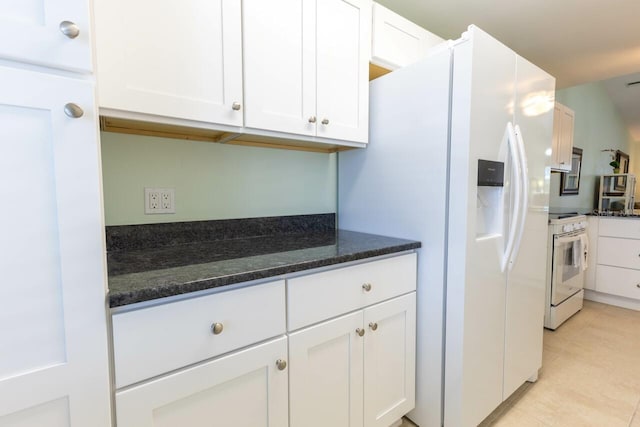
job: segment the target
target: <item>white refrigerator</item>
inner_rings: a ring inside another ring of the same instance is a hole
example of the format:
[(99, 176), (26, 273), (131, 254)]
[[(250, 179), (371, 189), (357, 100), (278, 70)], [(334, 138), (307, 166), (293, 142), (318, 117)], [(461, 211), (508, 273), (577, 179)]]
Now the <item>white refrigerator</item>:
[(366, 149), (341, 152), (338, 157), (338, 224), (343, 229), (415, 239), (423, 242), (418, 257), (417, 374), (416, 407), (408, 416), (421, 427), (463, 427), (476, 425), (527, 380), (535, 380), (541, 366), (547, 242), (547, 223), (555, 79), (473, 25), (458, 40), (435, 47), (425, 60), (370, 82), (370, 141)]

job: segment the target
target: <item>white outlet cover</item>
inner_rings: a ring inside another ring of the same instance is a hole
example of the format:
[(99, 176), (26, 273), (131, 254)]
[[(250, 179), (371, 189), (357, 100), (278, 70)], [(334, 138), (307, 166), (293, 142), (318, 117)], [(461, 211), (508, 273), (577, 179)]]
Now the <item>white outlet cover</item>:
[(144, 187), (144, 198), (145, 214), (175, 214), (175, 188), (156, 188)]

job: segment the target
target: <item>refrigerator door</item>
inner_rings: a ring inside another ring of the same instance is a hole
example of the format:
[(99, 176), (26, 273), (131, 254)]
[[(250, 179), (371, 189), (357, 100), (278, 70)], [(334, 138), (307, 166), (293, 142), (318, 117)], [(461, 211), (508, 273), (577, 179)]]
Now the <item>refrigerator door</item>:
[[(510, 49), (472, 25), (466, 35), (468, 42), (457, 45), (454, 50), (454, 68), (452, 84), (450, 197), (449, 208), (446, 302), (445, 405), (444, 425), (454, 427), (476, 426), (502, 402), (503, 388), (506, 276), (501, 269), (504, 236), (478, 238), (478, 205), (477, 167), (479, 159), (506, 161), (500, 158), (504, 130), (507, 123), (513, 120), (515, 85), (516, 55)], [(505, 195), (512, 194), (511, 173), (505, 168)], [(504, 228), (508, 230), (512, 217), (506, 212)], [(506, 206), (512, 206), (514, 201), (506, 198)]]
[(513, 258), (508, 275), (506, 298), (506, 318), (504, 364), (504, 387), (503, 398), (505, 399), (529, 378), (536, 376), (542, 362), (542, 345), (547, 253), (549, 184), (550, 180), (550, 157), (553, 126), (553, 113), (555, 86), (555, 79), (533, 64), (521, 57), (517, 57), (517, 89), (514, 107), (514, 121), (519, 128), (524, 144), (527, 163), (528, 183), (527, 207), (517, 257)]

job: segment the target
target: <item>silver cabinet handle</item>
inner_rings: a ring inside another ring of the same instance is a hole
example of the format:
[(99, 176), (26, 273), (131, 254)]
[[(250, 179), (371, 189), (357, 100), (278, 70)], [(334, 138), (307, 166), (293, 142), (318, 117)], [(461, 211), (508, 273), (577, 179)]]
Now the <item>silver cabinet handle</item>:
[(357, 328), (356, 330), (356, 334), (361, 337), (364, 336), (365, 332), (365, 330), (360, 328)]
[(376, 323), (373, 322), (369, 323), (369, 326), (371, 330), (376, 331), (378, 327), (378, 324)]
[(218, 335), (222, 333), (224, 328), (222, 323), (220, 323), (216, 322), (211, 325), (211, 330), (214, 335)]
[(635, 286), (638, 288), (640, 288), (640, 283)]
[(308, 123), (316, 123), (316, 117), (314, 116), (310, 116), (312, 117), (309, 117), (308, 121), (310, 122)]
[(74, 23), (70, 21), (62, 21), (59, 26), (60, 31), (66, 36), (71, 39), (75, 38), (79, 35), (80, 31), (78, 26)]
[(286, 361), (282, 359), (278, 359), (276, 362), (276, 364), (277, 368), (281, 371), (287, 368), (287, 363)]
[(369, 283), (365, 283), (362, 285), (362, 289), (366, 292), (367, 292), (371, 291), (372, 287), (373, 286)]
[(233, 110), (236, 111), (240, 110), (241, 108), (241, 104), (238, 102), (233, 102), (232, 107)]
[(81, 107), (74, 103), (67, 103), (64, 107), (64, 112), (68, 117), (73, 118), (78, 118), (82, 117), (84, 113)]
[(329, 120), (326, 118), (324, 119), (323, 119), (321, 123), (324, 125), (328, 125), (329, 124)]

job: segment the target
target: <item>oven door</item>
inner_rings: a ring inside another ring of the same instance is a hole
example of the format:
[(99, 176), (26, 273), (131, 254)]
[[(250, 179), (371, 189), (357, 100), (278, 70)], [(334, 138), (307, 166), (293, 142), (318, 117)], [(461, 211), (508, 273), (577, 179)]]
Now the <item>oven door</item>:
[(551, 299), (551, 303), (555, 307), (584, 287), (584, 250), (581, 239), (582, 232), (577, 234), (568, 236), (558, 235), (554, 235), (553, 253)]

